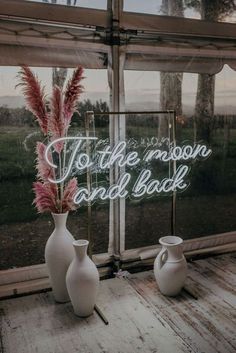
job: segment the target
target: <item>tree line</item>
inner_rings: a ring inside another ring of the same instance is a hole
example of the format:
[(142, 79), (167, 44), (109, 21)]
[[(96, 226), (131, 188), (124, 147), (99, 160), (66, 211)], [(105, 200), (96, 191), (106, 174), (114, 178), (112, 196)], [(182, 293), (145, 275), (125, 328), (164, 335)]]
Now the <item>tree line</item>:
[[(33, 114), (24, 107), (14, 108), (10, 108), (5, 105), (0, 107), (0, 125), (3, 126), (5, 125), (10, 126), (25, 126), (36, 127), (37, 125)], [(86, 99), (86, 100), (79, 102), (77, 110), (72, 119), (72, 126), (84, 127), (85, 121), (85, 113), (86, 111), (102, 112), (108, 112), (109, 108), (106, 101), (98, 100), (93, 103), (90, 99)], [(108, 115), (101, 115), (94, 117), (96, 118), (95, 123), (96, 127), (104, 127), (108, 125), (109, 119)]]

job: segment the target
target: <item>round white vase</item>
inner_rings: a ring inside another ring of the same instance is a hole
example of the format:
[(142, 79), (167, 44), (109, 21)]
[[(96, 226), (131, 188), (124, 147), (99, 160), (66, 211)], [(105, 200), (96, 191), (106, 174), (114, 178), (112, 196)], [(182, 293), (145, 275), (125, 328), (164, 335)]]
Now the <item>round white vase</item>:
[(187, 265), (186, 260), (183, 254), (182, 245), (183, 240), (179, 237), (175, 236), (166, 236), (159, 239), (159, 242), (162, 246), (162, 248), (154, 262), (154, 273), (157, 283), (162, 294), (169, 296), (174, 296), (178, 295), (182, 288), (184, 284), (186, 278), (187, 272)]
[(66, 275), (68, 268), (70, 264), (73, 259), (74, 254), (73, 245), (74, 238), (73, 237), (66, 227), (66, 223), (68, 212), (60, 214), (52, 213), (55, 225), (55, 229), (49, 238), (46, 244), (45, 251), (45, 260), (47, 267), (52, 288), (54, 297), (57, 302), (66, 302), (70, 300), (66, 286)]
[(73, 307), (75, 314), (81, 317), (86, 317), (92, 314), (94, 309), (97, 294), (99, 285), (99, 274), (97, 269), (95, 265), (92, 261), (87, 254), (87, 250), (89, 242), (86, 240), (78, 240), (73, 242), (74, 249), (75, 255), (73, 260), (69, 267), (66, 277), (66, 282), (68, 291)]

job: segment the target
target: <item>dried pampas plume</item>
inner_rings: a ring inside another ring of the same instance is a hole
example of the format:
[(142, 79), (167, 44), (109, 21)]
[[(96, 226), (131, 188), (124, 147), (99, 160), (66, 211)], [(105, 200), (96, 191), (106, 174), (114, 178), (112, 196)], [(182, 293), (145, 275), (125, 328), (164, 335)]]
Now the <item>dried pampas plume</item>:
[[(59, 138), (66, 137), (73, 113), (76, 111), (76, 106), (81, 93), (83, 92), (83, 87), (80, 82), (83, 78), (83, 67), (77, 67), (71, 78), (68, 82), (64, 94), (61, 88), (56, 85), (53, 88), (52, 97), (50, 103), (50, 111), (47, 110), (45, 91), (37, 77), (28, 67), (22, 66), (18, 76), (20, 80), (19, 86), (23, 87), (23, 93), (26, 100), (28, 109), (33, 113), (36, 118), (43, 133), (48, 136), (48, 141), (53, 141)], [(49, 161), (53, 163), (53, 159), (59, 162), (59, 167), (56, 172), (45, 160), (46, 145), (38, 141), (36, 148), (36, 152), (37, 156), (36, 161), (37, 177), (38, 181), (33, 184), (33, 188), (35, 195), (34, 203), (40, 213), (47, 212), (62, 213), (75, 209), (75, 205), (73, 201), (73, 197), (77, 190), (77, 179), (73, 178), (66, 183), (62, 182), (58, 184), (49, 182), (49, 180), (55, 180), (56, 174), (63, 175), (65, 169), (66, 149), (63, 142), (54, 143), (54, 151), (48, 154)]]
[(39, 124), (42, 131), (45, 135), (48, 133), (48, 116), (46, 104), (45, 89), (44, 87), (41, 87), (40, 82), (37, 77), (28, 67), (22, 66), (18, 76), (21, 82), (16, 86), (22, 86), (25, 99), (26, 99), (27, 107), (33, 114), (36, 118)]

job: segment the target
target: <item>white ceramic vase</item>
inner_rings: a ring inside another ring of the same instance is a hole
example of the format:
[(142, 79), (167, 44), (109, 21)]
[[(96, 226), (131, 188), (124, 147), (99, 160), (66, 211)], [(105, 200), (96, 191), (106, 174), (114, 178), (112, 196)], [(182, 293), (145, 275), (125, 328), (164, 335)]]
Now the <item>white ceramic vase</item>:
[(74, 249), (75, 255), (73, 260), (69, 267), (66, 277), (66, 282), (68, 291), (73, 307), (75, 314), (81, 317), (86, 317), (92, 314), (94, 309), (97, 294), (99, 285), (99, 274), (97, 269), (95, 265), (92, 261), (87, 254), (87, 250), (89, 242), (86, 240), (78, 240), (73, 242)]
[(68, 268), (70, 264), (73, 259), (74, 254), (73, 245), (74, 238), (73, 237), (66, 227), (66, 223), (68, 212), (60, 214), (52, 213), (55, 225), (55, 229), (49, 238), (46, 244), (45, 251), (45, 259), (53, 292), (54, 297), (57, 302), (66, 302), (70, 300), (66, 286), (66, 275)]
[(163, 246), (157, 257), (154, 263), (154, 273), (157, 283), (162, 294), (169, 296), (174, 296), (178, 295), (182, 288), (184, 284), (186, 278), (187, 270), (187, 265), (186, 260), (183, 254), (182, 245), (183, 240), (179, 237), (175, 236), (166, 236), (159, 239), (159, 243)]

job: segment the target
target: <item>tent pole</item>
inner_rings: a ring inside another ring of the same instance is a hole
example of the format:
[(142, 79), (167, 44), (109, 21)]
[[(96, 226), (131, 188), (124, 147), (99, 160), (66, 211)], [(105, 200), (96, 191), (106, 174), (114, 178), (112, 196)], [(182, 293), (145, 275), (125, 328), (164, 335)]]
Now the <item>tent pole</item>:
[[(111, 0), (109, 4), (111, 23), (111, 32), (110, 41), (111, 49), (108, 60), (108, 80), (110, 88), (110, 110), (118, 113), (122, 110), (124, 109), (124, 80), (123, 71), (125, 54), (121, 53), (120, 42), (120, 29), (119, 25), (121, 12), (123, 8), (123, 0)], [(108, 253), (113, 255), (115, 259), (119, 260), (120, 254), (124, 249), (125, 239), (124, 235), (125, 229), (125, 200), (114, 200), (110, 202), (109, 244)], [(114, 119), (110, 117), (109, 131), (110, 135), (110, 144), (113, 146), (118, 143), (120, 139), (125, 139), (125, 116), (121, 116), (117, 114)], [(120, 172), (118, 166), (114, 166), (110, 171), (110, 183), (113, 184), (118, 180)]]

